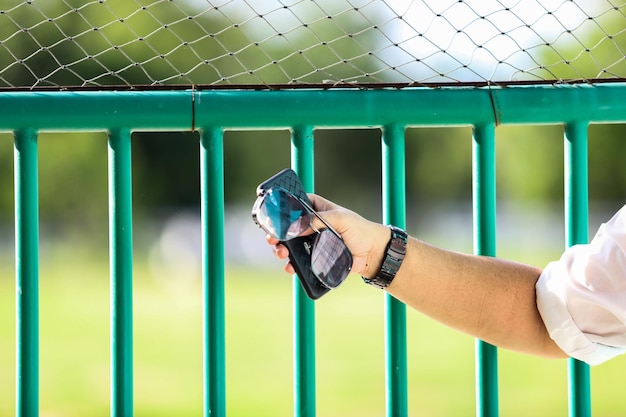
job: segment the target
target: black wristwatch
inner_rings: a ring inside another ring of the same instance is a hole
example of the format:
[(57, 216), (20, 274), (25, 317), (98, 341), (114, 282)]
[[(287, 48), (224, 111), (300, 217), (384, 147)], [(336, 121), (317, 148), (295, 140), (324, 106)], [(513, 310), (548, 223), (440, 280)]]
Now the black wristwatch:
[(393, 280), (404, 259), (406, 252), (406, 247), (408, 239), (407, 233), (403, 230), (395, 226), (391, 225), (389, 227), (391, 231), (391, 238), (387, 246), (384, 260), (381, 268), (374, 278), (370, 278), (362, 277), (366, 283), (382, 289), (386, 288)]

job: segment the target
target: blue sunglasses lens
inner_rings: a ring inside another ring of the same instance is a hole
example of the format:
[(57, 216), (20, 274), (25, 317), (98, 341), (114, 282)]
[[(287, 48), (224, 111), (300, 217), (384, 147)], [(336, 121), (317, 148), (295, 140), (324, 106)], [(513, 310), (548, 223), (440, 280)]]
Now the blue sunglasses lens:
[(257, 216), (257, 220), (270, 235), (282, 241), (289, 240), (302, 234), (309, 228), (311, 219), (309, 213), (301, 203), (292, 195), (284, 190), (275, 188), (267, 191), (261, 204)]

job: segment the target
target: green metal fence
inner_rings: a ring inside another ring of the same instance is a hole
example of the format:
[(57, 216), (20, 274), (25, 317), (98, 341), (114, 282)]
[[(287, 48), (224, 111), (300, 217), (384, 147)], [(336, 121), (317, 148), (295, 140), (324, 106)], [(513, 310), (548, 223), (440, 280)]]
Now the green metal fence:
[[(132, 225), (131, 188), (131, 132), (145, 130), (200, 130), (201, 199), (203, 250), (204, 390), (204, 414), (209, 417), (226, 415), (225, 383), (224, 250), (224, 193), (223, 132), (232, 128), (290, 128), (292, 132), (292, 163), (308, 191), (314, 191), (314, 128), (378, 127), (382, 129), (383, 221), (405, 226), (405, 128), (440, 125), (473, 125), (475, 254), (496, 256), (495, 127), (501, 124), (563, 124), (565, 128), (566, 244), (587, 242), (587, 126), (592, 123), (626, 122), (626, 83), (601, 84), (513, 86), (503, 87), (477, 86), (438, 88), (243, 90), (103, 91), (0, 92), (0, 130), (15, 133), (16, 308), (17, 322), (16, 415), (32, 417), (39, 415), (39, 305), (38, 282), (39, 269), (38, 202), (38, 132), (43, 131), (108, 131), (111, 295), (111, 416), (133, 415)], [(316, 415), (314, 304), (295, 283), (294, 288), (294, 416)], [(406, 328), (405, 306), (387, 295), (385, 300), (386, 392), (388, 416), (408, 416)], [(497, 348), (477, 340), (476, 351), (477, 416), (498, 416)], [(569, 366), (569, 415), (579, 417), (591, 415), (589, 368), (571, 359)]]

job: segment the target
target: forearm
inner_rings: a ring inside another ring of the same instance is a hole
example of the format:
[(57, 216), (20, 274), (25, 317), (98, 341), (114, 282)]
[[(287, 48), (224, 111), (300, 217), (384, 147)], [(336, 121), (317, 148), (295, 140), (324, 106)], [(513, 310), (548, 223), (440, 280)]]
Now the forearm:
[[(409, 238), (406, 255), (393, 281), (386, 289), (391, 295), (424, 314), (448, 326), (500, 347), (536, 355), (551, 357), (562, 357), (566, 356), (550, 338), (537, 308), (535, 285), (542, 271), (537, 268), (496, 258), (464, 254), (439, 248), (414, 238)], [(353, 256), (352, 272), (370, 278), (375, 276), (380, 269), (391, 234), (389, 228), (379, 223), (369, 221), (354, 213), (316, 195), (309, 195), (315, 206), (343, 237)], [(286, 258), (288, 253), (285, 247), (278, 247), (276, 252), (279, 257)], [(293, 274), (293, 268), (288, 263), (287, 270)]]
[(387, 289), (390, 294), (422, 313), (446, 325), (503, 348), (548, 357), (566, 357), (550, 338), (536, 307), (535, 284), (541, 272), (537, 268), (495, 258), (469, 255), (441, 249), (410, 237), (405, 259), (394, 280)]

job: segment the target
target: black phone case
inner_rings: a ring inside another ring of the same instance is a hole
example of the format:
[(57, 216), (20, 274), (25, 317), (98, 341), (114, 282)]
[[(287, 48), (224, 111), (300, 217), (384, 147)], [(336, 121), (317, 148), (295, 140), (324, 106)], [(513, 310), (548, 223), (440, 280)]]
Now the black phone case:
[(308, 297), (314, 300), (318, 299), (331, 290), (324, 286), (311, 271), (311, 257), (310, 253), (313, 243), (313, 239), (317, 235), (313, 234), (307, 236), (295, 238), (283, 243), (289, 250), (289, 258), (295, 270), (301, 285)]
[[(316, 234), (299, 237), (286, 241), (281, 242), (289, 249), (289, 259), (295, 270), (301, 285), (308, 297), (314, 300), (318, 299), (331, 290), (322, 284), (311, 271), (311, 251)], [(286, 168), (262, 183), (257, 188), (257, 195), (261, 195), (269, 188), (278, 186), (290, 192), (305, 201), (310, 205), (311, 204), (298, 176), (293, 170)]]

